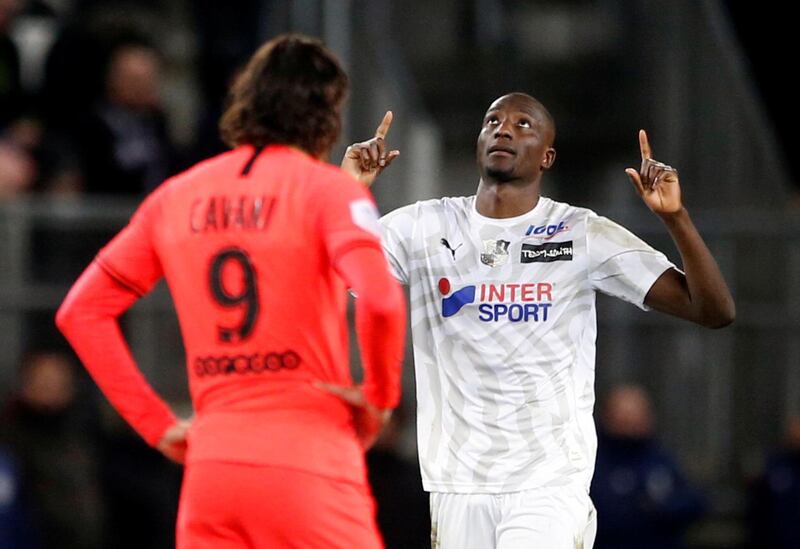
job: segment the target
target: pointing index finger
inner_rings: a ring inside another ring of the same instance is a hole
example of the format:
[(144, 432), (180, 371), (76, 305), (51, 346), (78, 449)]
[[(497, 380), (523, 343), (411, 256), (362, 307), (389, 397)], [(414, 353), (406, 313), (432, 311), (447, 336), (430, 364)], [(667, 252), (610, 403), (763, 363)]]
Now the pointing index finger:
[(392, 111), (387, 111), (382, 120), (375, 133), (375, 137), (378, 138), (384, 139), (388, 133), (390, 127), (393, 119), (393, 115)]
[(645, 130), (641, 129), (639, 131), (639, 140), (642, 159), (643, 161), (651, 158), (652, 156), (651, 150), (647, 136)]

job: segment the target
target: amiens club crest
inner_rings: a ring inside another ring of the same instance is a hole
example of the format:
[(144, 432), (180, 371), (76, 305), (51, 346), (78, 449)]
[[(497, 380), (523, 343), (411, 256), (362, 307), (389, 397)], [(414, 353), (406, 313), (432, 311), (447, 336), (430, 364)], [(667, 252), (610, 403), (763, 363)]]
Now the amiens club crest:
[(481, 262), (491, 267), (503, 266), (508, 260), (509, 256), (508, 250), (510, 243), (509, 241), (501, 240), (483, 240), (484, 250), (480, 255)]

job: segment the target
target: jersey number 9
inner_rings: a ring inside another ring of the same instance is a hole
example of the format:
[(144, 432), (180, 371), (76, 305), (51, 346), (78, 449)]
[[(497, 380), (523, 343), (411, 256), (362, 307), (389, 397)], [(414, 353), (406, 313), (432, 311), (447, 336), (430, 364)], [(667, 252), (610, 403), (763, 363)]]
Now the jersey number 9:
[[(209, 282), (212, 296), (219, 305), (226, 308), (238, 308), (243, 311), (241, 323), (232, 327), (217, 325), (218, 341), (228, 343), (236, 343), (245, 339), (252, 334), (259, 312), (259, 304), (255, 269), (248, 254), (244, 250), (234, 247), (229, 247), (221, 250), (213, 257), (209, 274)], [(241, 271), (242, 277), (241, 289), (237, 292), (229, 292), (223, 282), (223, 272), (229, 263), (236, 263)]]

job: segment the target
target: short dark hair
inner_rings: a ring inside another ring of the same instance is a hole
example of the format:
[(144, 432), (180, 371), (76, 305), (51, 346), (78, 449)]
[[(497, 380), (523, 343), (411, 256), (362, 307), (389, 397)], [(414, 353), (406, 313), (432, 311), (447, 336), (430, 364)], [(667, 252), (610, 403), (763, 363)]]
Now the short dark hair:
[(296, 146), (315, 156), (329, 153), (339, 136), (341, 129), (341, 108), (349, 88), (348, 77), (335, 56), (318, 40), (296, 34), (285, 34), (267, 42), (254, 54), (231, 88), (228, 105), (220, 121), (220, 130), (223, 141), (231, 147), (247, 144), (262, 147), (272, 144), (284, 144)]

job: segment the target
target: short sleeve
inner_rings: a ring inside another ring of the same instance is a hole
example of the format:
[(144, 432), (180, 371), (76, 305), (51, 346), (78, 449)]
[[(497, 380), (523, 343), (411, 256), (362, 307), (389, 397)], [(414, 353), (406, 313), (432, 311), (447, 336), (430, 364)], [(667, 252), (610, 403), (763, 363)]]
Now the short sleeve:
[(157, 191), (146, 199), (133, 215), (128, 225), (113, 238), (97, 255), (97, 264), (118, 282), (140, 296), (147, 294), (164, 274), (161, 263), (155, 250), (153, 237), (158, 206)]
[(404, 284), (408, 284), (410, 268), (409, 262), (412, 236), (414, 227), (415, 217), (413, 213), (416, 206), (412, 205), (395, 210), (381, 218), (382, 240), (383, 248), (393, 274), (397, 280)]
[(587, 220), (587, 246), (589, 253), (589, 277), (593, 289), (629, 302), (645, 310), (644, 299), (654, 283), (667, 269), (676, 267), (664, 254), (654, 249), (631, 232), (609, 219), (591, 214)]
[(319, 229), (331, 263), (335, 263), (339, 256), (354, 248), (364, 246), (380, 247), (380, 237), (379, 214), (373, 198), (367, 189), (349, 178), (343, 178), (342, 180), (329, 182), (319, 198), (321, 209)]

